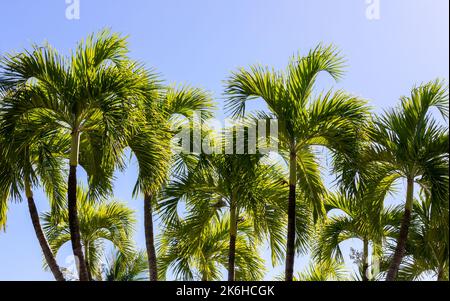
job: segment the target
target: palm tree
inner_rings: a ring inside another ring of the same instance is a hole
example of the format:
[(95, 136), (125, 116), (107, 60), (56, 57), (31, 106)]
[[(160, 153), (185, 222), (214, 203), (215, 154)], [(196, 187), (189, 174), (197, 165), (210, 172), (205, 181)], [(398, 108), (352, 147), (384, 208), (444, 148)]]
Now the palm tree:
[(405, 261), (400, 268), (398, 278), (402, 280), (419, 280), (424, 273), (431, 272), (435, 275), (438, 281), (449, 281), (449, 232), (448, 199), (444, 205), (445, 207), (438, 211), (432, 208), (432, 201), (430, 196), (425, 196), (414, 202), (411, 226), (405, 253)]
[(0, 228), (6, 227), (7, 209), (7, 204), (9, 199), (16, 199), (21, 200), (21, 193), (25, 192), (29, 211), (34, 230), (47, 264), (56, 280), (59, 281), (64, 281), (65, 279), (56, 261), (54, 254), (50, 248), (40, 223), (38, 210), (34, 200), (33, 189), (38, 187), (40, 183), (51, 201), (51, 205), (57, 214), (60, 205), (64, 199), (64, 190), (63, 185), (64, 173), (61, 160), (65, 146), (64, 140), (62, 140), (56, 135), (52, 137), (46, 137), (38, 136), (24, 149), (18, 148), (16, 141), (28, 133), (26, 132), (33, 129), (28, 124), (24, 123), (17, 131), (14, 135), (13, 141), (0, 137)]
[(108, 259), (106, 264), (103, 268), (103, 281), (144, 281), (149, 278), (145, 276), (147, 273), (148, 267), (148, 263), (145, 252), (141, 251), (137, 252), (132, 252), (129, 254), (125, 255), (119, 251), (115, 251), (112, 256)]
[[(63, 57), (54, 49), (47, 45), (43, 47), (34, 46), (33, 50), (5, 57), (1, 62), (2, 72), (0, 76), (2, 86), (18, 94), (27, 94), (28, 97), (10, 97), (3, 105), (3, 125), (1, 131), (7, 137), (21, 121), (28, 118), (49, 125), (41, 130), (43, 135), (50, 133), (55, 129), (60, 129), (70, 136), (70, 146), (67, 156), (69, 160), (69, 174), (67, 184), (67, 190), (71, 240), (73, 252), (79, 263), (80, 280), (88, 280), (88, 273), (82, 249), (77, 208), (77, 167), (80, 163), (89, 175), (89, 187), (92, 193), (104, 195), (111, 191), (111, 181), (114, 168), (122, 164), (120, 153), (126, 143), (127, 130), (130, 117), (137, 118), (138, 112), (133, 111), (133, 104), (137, 98), (147, 96), (150, 88), (147, 72), (138, 64), (129, 60), (127, 56), (127, 44), (125, 39), (116, 34), (112, 34), (107, 31), (103, 31), (96, 35), (90, 35), (85, 42), (80, 43), (70, 58)], [(27, 145), (28, 141), (23, 141), (23, 148)]]
[[(100, 264), (104, 251), (104, 242), (109, 240), (125, 257), (133, 250), (131, 238), (135, 221), (134, 216), (134, 212), (121, 203), (117, 201), (96, 200), (91, 198), (88, 192), (79, 187), (77, 193), (77, 201), (79, 212), (81, 242), (84, 250), (86, 264), (88, 268), (88, 274), (89, 280), (97, 279), (101, 279), (101, 268)], [(57, 254), (61, 247), (68, 242), (71, 241), (69, 213), (67, 206), (60, 213), (57, 219), (52, 212), (48, 212), (42, 215), (44, 230), (54, 254)]]
[(343, 75), (343, 59), (333, 46), (325, 47), (319, 45), (303, 57), (299, 55), (290, 60), (286, 73), (278, 72), (258, 66), (254, 66), (249, 70), (241, 70), (233, 74), (227, 83), (226, 92), (229, 96), (228, 105), (234, 116), (244, 116), (247, 100), (259, 98), (263, 99), (267, 105), (272, 117), (277, 118), (281, 147), (287, 152), (289, 171), (288, 222), (286, 255), (286, 281), (293, 281), (293, 274), (296, 239), (295, 235), (296, 223), (296, 188), (298, 183), (316, 209), (316, 216), (324, 213), (321, 198), (324, 190), (320, 182), (320, 177), (312, 150), (312, 146), (324, 146), (334, 151), (345, 153), (355, 139), (355, 131), (368, 114), (364, 106), (364, 102), (357, 98), (341, 91), (335, 93), (331, 92), (313, 98), (312, 93), (317, 76), (323, 70), (337, 80)]
[(140, 108), (143, 113), (143, 119), (137, 121), (138, 126), (129, 138), (128, 145), (138, 161), (139, 171), (138, 179), (134, 191), (134, 195), (141, 191), (144, 195), (144, 218), (146, 245), (150, 277), (151, 281), (158, 281), (157, 259), (154, 238), (153, 212), (154, 203), (158, 194), (167, 180), (174, 155), (171, 151), (171, 143), (178, 130), (175, 126), (179, 116), (190, 117), (196, 112), (204, 118), (211, 116), (212, 101), (208, 93), (198, 88), (184, 87), (179, 88), (171, 87), (167, 88), (161, 88), (145, 99), (140, 104)]
[[(158, 241), (160, 258), (160, 263), (159, 267), (162, 275), (166, 275), (168, 270), (172, 268), (176, 278), (186, 281), (191, 281), (196, 279), (204, 281), (213, 281), (222, 279), (221, 269), (228, 267), (229, 245), (230, 217), (227, 215), (222, 218), (215, 218), (206, 226), (202, 230), (200, 234), (192, 232), (192, 228), (196, 226), (196, 220), (190, 220), (174, 221), (174, 223), (166, 226)], [(248, 220), (243, 220), (239, 222), (239, 234), (236, 241), (236, 279), (242, 281), (252, 281), (261, 280), (264, 274), (264, 262), (258, 255), (257, 246), (253, 243), (254, 237), (253, 228), (251, 224)]]
[[(161, 209), (162, 215), (167, 224), (171, 224), (180, 219), (177, 213), (177, 204), (185, 202), (187, 210), (192, 233), (200, 234), (213, 218), (217, 218), (226, 211), (230, 218), (228, 260), (228, 281), (234, 281), (236, 277), (236, 260), (237, 244), (240, 218), (251, 218), (256, 236), (260, 239), (268, 236), (273, 252), (280, 253), (280, 245), (283, 241), (280, 233), (284, 220), (284, 207), (279, 205), (279, 200), (285, 196), (286, 191), (283, 177), (277, 166), (263, 161), (264, 156), (260, 154), (237, 155), (215, 154), (209, 155), (203, 154), (197, 157), (197, 162), (189, 167), (186, 172), (175, 175), (173, 181), (165, 188)], [(273, 253), (273, 259), (277, 255)]]
[(371, 136), (373, 143), (368, 157), (385, 167), (387, 173), (399, 178), (405, 178), (407, 183), (406, 200), (404, 206), (404, 212), (396, 248), (386, 277), (386, 281), (393, 281), (396, 277), (405, 252), (413, 209), (414, 189), (415, 182), (431, 194), (433, 201), (432, 207), (439, 211), (442, 204), (448, 196), (448, 155), (449, 151), (448, 132), (448, 127), (441, 126), (432, 116), (430, 110), (434, 107), (441, 113), (444, 119), (448, 120), (448, 88), (440, 81), (433, 81), (413, 89), (410, 96), (401, 98), (401, 105), (376, 119)]
[[(399, 224), (400, 208), (384, 208), (384, 197), (389, 187), (386, 183), (377, 183), (376, 186), (384, 186), (384, 193), (379, 195), (380, 199), (374, 201), (369, 191), (364, 195), (352, 195), (344, 192), (331, 194), (327, 197), (326, 208), (330, 216), (323, 225), (319, 229), (319, 236), (314, 254), (318, 262), (327, 261), (331, 259), (341, 263), (343, 260), (340, 244), (346, 240), (356, 238), (362, 240), (363, 244), (360, 269), (363, 282), (369, 280), (369, 268), (374, 265), (369, 263), (369, 243), (373, 244), (373, 252), (372, 263), (381, 255), (382, 241), (396, 236), (396, 226)], [(335, 210), (341, 211), (341, 214), (334, 213)], [(373, 280), (377, 275), (372, 275)]]

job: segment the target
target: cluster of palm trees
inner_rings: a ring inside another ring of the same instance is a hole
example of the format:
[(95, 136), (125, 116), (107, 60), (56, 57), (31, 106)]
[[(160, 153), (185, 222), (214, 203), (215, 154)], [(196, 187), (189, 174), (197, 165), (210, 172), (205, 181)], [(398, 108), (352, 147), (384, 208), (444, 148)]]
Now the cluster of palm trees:
[[(152, 70), (129, 58), (126, 39), (108, 31), (103, 31), (82, 41), (70, 56), (63, 56), (49, 45), (34, 46), (31, 50), (3, 56), (0, 62), (0, 227), (5, 228), (9, 201), (26, 197), (33, 226), (48, 268), (57, 280), (105, 281), (164, 280), (170, 273), (176, 280), (221, 280), (226, 270), (228, 280), (262, 280), (265, 275), (265, 265), (259, 254), (265, 246), (270, 252), (273, 266), (285, 262), (284, 280), (349, 280), (350, 276), (345, 272), (340, 245), (345, 240), (356, 238), (363, 242), (363, 250), (356, 255), (360, 272), (352, 278), (364, 280), (414, 280), (432, 272), (440, 280), (449, 280), (448, 126), (448, 88), (444, 82), (437, 80), (418, 86), (394, 108), (378, 116), (372, 113), (365, 100), (343, 91), (331, 91), (317, 95), (313, 92), (317, 76), (323, 72), (338, 80), (343, 76), (344, 59), (335, 47), (319, 45), (304, 56), (294, 55), (285, 71), (276, 71), (269, 67), (255, 66), (232, 73), (225, 83), (228, 111), (241, 124), (254, 119), (278, 120), (278, 154), (185, 153), (173, 151), (178, 142), (174, 139), (182, 127), (181, 115), (188, 118), (197, 112), (205, 119), (213, 116), (214, 103), (207, 91), (187, 86), (166, 86)], [(127, 168), (129, 152), (135, 157), (138, 164), (138, 175), (133, 194), (143, 199), (146, 252), (137, 250), (132, 239), (135, 223), (134, 212), (118, 201), (111, 201), (116, 173)], [(73, 274), (59, 266), (55, 258), (59, 249), (70, 241), (78, 270)], [(336, 183), (331, 190), (324, 183), (318, 151), (323, 148), (329, 151)], [(402, 205), (386, 207), (385, 200), (403, 180), (407, 188)], [(33, 190), (44, 188), (52, 210), (41, 215), (36, 207)], [(297, 254), (311, 254), (311, 267), (294, 275), (294, 260)], [(264, 102), (268, 110), (257, 112), (246, 112), (247, 103), (252, 100)], [(77, 172), (81, 167), (87, 174), (87, 188), (80, 187)], [(112, 243), (115, 251), (108, 257), (105, 253), (105, 241)], [(161, 233), (155, 237), (154, 219), (160, 218)], [(211, 129), (201, 129), (201, 135), (210, 135)], [(219, 135), (209, 142), (213, 144), (223, 138)]]

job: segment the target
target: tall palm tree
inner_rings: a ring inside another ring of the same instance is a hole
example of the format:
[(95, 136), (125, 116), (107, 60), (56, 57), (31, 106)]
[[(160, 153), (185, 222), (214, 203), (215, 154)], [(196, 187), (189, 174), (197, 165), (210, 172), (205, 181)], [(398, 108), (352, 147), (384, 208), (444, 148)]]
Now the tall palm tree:
[(432, 209), (432, 202), (430, 196), (425, 196), (414, 202), (411, 226), (405, 253), (405, 261), (400, 268), (398, 278), (402, 280), (419, 280), (424, 273), (431, 272), (435, 275), (438, 281), (449, 281), (449, 219), (448, 200), (442, 205), (446, 206), (439, 211)]
[[(179, 129), (175, 127), (179, 116), (190, 117), (195, 113), (200, 114), (203, 119), (210, 116), (213, 105), (210, 96), (201, 89), (184, 86), (180, 88), (173, 87), (165, 88), (161, 87), (140, 103), (140, 108), (143, 113), (143, 118), (137, 121), (138, 126), (129, 137), (128, 145), (138, 161), (139, 171), (138, 179), (134, 191), (134, 195), (141, 191), (144, 195), (144, 218), (146, 246), (149, 267), (150, 281), (158, 281), (157, 259), (154, 236), (153, 214), (156, 197), (167, 180), (170, 173), (170, 167), (174, 159), (171, 147), (172, 140), (177, 133)], [(159, 85), (155, 80), (154, 86)]]
[(303, 57), (299, 55), (291, 59), (286, 72), (278, 72), (259, 66), (254, 66), (247, 70), (243, 69), (233, 74), (227, 83), (228, 105), (234, 116), (244, 116), (247, 101), (258, 98), (262, 98), (267, 105), (270, 112), (270, 117), (278, 118), (280, 143), (288, 155), (289, 175), (288, 220), (285, 275), (288, 282), (293, 280), (295, 249), (296, 239), (295, 235), (296, 223), (296, 189), (298, 183), (315, 207), (317, 216), (324, 213), (321, 197), (323, 193), (323, 189), (320, 184), (320, 175), (316, 167), (315, 157), (312, 151), (313, 146), (324, 146), (334, 151), (345, 153), (355, 139), (356, 130), (366, 116), (367, 112), (364, 101), (341, 91), (335, 93), (331, 91), (317, 97), (312, 96), (314, 87), (318, 74), (323, 71), (327, 73), (337, 80), (343, 75), (343, 60), (339, 53), (333, 46), (325, 47), (319, 45)]
[(433, 81), (413, 89), (410, 96), (401, 98), (401, 105), (376, 119), (371, 136), (373, 143), (368, 157), (384, 166), (388, 174), (406, 179), (407, 187), (403, 218), (397, 244), (386, 278), (389, 282), (395, 280), (401, 263), (404, 256), (413, 209), (414, 185), (418, 184), (432, 195), (433, 204), (431, 206), (436, 210), (443, 208), (442, 204), (448, 196), (448, 157), (449, 151), (448, 128), (438, 123), (431, 114), (431, 109), (436, 108), (442, 115), (444, 119), (448, 120), (448, 88), (440, 81)]
[[(84, 251), (86, 264), (88, 268), (88, 274), (89, 280), (97, 279), (101, 279), (101, 268), (100, 264), (104, 251), (104, 242), (107, 241), (111, 242), (117, 250), (126, 256), (128, 253), (132, 253), (133, 248), (131, 238), (135, 221), (134, 212), (118, 201), (109, 201), (92, 199), (88, 192), (79, 187), (77, 192), (80, 226), (80, 233), (81, 241)], [(68, 207), (67, 206), (61, 211), (57, 219), (52, 212), (48, 212), (42, 215), (44, 230), (54, 254), (56, 254), (64, 244), (71, 241), (70, 234), (70, 224)]]
[[(69, 163), (69, 174), (67, 182), (67, 192), (71, 242), (74, 255), (78, 259), (80, 280), (86, 281), (89, 277), (82, 249), (77, 208), (77, 167), (80, 163), (89, 175), (89, 187), (92, 193), (104, 195), (111, 191), (111, 181), (114, 169), (122, 163), (120, 153), (126, 143), (129, 116), (135, 117), (140, 113), (133, 111), (133, 104), (137, 98), (147, 96), (150, 88), (147, 72), (139, 65), (128, 58), (126, 39), (103, 30), (99, 34), (89, 36), (85, 42), (81, 42), (69, 58), (64, 57), (48, 45), (42, 47), (34, 46), (32, 51), (28, 51), (15, 55), (10, 55), (2, 59), (0, 79), (2, 86), (19, 94), (25, 93), (29, 97), (11, 97), (3, 106), (3, 125), (1, 132), (8, 136), (23, 119), (32, 118), (48, 125), (47, 129), (41, 129), (44, 135), (56, 129), (61, 129), (70, 136), (70, 146), (67, 156)], [(27, 145), (28, 141), (23, 141), (23, 146)]]
[[(197, 279), (203, 281), (213, 281), (222, 279), (221, 269), (228, 267), (229, 247), (230, 218), (227, 214), (224, 218), (215, 218), (206, 226), (202, 230), (200, 235), (192, 231), (192, 227), (196, 227), (196, 221), (190, 219), (179, 221), (174, 221), (172, 225), (167, 225), (158, 242), (159, 247), (160, 261), (159, 267), (162, 275), (166, 275), (169, 269), (173, 269), (176, 278), (186, 281), (191, 281)], [(261, 280), (264, 274), (264, 267), (263, 260), (259, 257), (257, 247), (253, 242), (254, 238), (253, 228), (251, 224), (248, 220), (242, 220), (239, 224), (239, 234), (236, 241), (236, 279), (242, 281), (252, 281)]]
[(34, 137), (33, 142), (29, 144), (26, 148), (18, 148), (16, 142), (29, 133), (33, 133), (33, 128), (30, 124), (24, 123), (14, 134), (15, 139), (11, 140), (0, 137), (0, 228), (5, 227), (7, 215), (7, 204), (9, 199), (17, 199), (21, 200), (21, 193), (25, 192), (30, 216), (35, 233), (47, 264), (56, 280), (61, 281), (65, 280), (62, 272), (49, 245), (40, 223), (38, 210), (34, 198), (33, 190), (40, 185), (43, 187), (48, 197), (51, 201), (51, 205), (57, 215), (60, 206), (64, 199), (64, 173), (62, 158), (66, 145), (63, 139), (57, 135), (51, 137), (39, 136)]
[(211, 221), (224, 213), (228, 214), (230, 218), (228, 260), (228, 281), (234, 281), (236, 277), (236, 242), (238, 238), (240, 217), (251, 218), (256, 235), (260, 240), (268, 236), (272, 249), (279, 253), (282, 240), (280, 233), (284, 220), (284, 208), (277, 203), (284, 197), (286, 192), (283, 176), (277, 166), (263, 161), (263, 155), (259, 154), (236, 155), (216, 154), (209, 155), (203, 154), (197, 158), (197, 163), (192, 165), (185, 173), (175, 175), (174, 180), (164, 189), (164, 198), (161, 204), (161, 213), (166, 222), (170, 224), (179, 219), (177, 212), (177, 204), (184, 203), (189, 213), (188, 219), (195, 222), (190, 223), (192, 232), (200, 234)]

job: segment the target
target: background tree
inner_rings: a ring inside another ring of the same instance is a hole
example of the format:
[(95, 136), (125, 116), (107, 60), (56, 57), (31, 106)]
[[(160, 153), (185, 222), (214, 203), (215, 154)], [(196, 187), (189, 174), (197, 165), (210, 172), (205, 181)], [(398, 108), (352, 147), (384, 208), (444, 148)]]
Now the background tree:
[(330, 259), (330, 260), (319, 262), (313, 262), (303, 271), (299, 273), (296, 279), (298, 281), (345, 281), (349, 279), (347, 272), (344, 265), (334, 260)]
[[(95, 200), (90, 197), (87, 191), (78, 188), (77, 195), (79, 207), (79, 211), (81, 242), (84, 250), (85, 260), (88, 270), (89, 280), (98, 279), (102, 280), (101, 260), (104, 254), (104, 241), (111, 242), (118, 251), (125, 256), (132, 253), (133, 249), (131, 237), (132, 237), (135, 221), (134, 212), (118, 201)], [(63, 245), (70, 241), (70, 225), (68, 208), (66, 206), (60, 214), (58, 219), (52, 212), (48, 212), (42, 215), (44, 230), (55, 255)]]
[[(236, 274), (235, 266), (236, 260), (236, 243), (239, 230), (239, 218), (251, 218), (256, 237), (261, 240), (268, 237), (273, 250), (279, 253), (280, 245), (283, 241), (280, 233), (284, 220), (284, 211), (281, 206), (277, 204), (286, 192), (284, 179), (276, 165), (264, 162), (264, 155), (258, 154), (233, 155), (219, 154), (208, 155), (204, 154), (197, 157), (197, 162), (191, 165), (186, 172), (176, 175), (171, 183), (166, 187), (161, 205), (161, 213), (169, 225), (180, 219), (177, 213), (177, 207), (179, 203), (185, 203), (189, 220), (194, 221), (191, 225), (191, 232), (200, 234), (213, 218), (220, 218), (221, 214), (226, 213), (230, 217), (228, 268), (228, 281), (234, 281)], [(277, 214), (279, 218), (272, 218)], [(281, 209), (275, 213), (276, 208)]]
[[(396, 236), (396, 229), (400, 220), (400, 212), (399, 208), (384, 208), (384, 196), (375, 202), (369, 196), (369, 191), (366, 195), (353, 196), (343, 193), (335, 193), (331, 194), (327, 197), (326, 206), (327, 211), (330, 215), (323, 225), (318, 230), (319, 234), (314, 253), (315, 257), (318, 262), (333, 260), (339, 263), (343, 263), (343, 258), (340, 244), (349, 239), (360, 239), (363, 243), (363, 249), (361, 255), (360, 261), (361, 280), (366, 281), (375, 279), (376, 275), (369, 277), (370, 273), (370, 267), (374, 265), (376, 258), (381, 258), (382, 254), (383, 241)], [(369, 262), (369, 244), (372, 244), (372, 263)], [(333, 212), (337, 209), (339, 213)]]
[(152, 93), (140, 103), (140, 109), (143, 114), (143, 118), (135, 122), (134, 130), (130, 135), (128, 144), (138, 161), (139, 171), (138, 179), (134, 191), (135, 196), (141, 191), (144, 195), (144, 218), (146, 245), (150, 277), (151, 281), (158, 281), (157, 260), (154, 237), (153, 213), (156, 197), (160, 192), (170, 173), (170, 168), (174, 160), (172, 150), (172, 140), (179, 130), (176, 126), (180, 116), (191, 117), (195, 114), (199, 114), (203, 118), (210, 117), (213, 105), (210, 96), (204, 90), (188, 87), (177, 88), (173, 87), (165, 88), (161, 87)]
[[(439, 211), (432, 209), (432, 201), (429, 196), (415, 201), (413, 207), (413, 212), (410, 231), (406, 245), (405, 260), (400, 267), (398, 278), (402, 280), (419, 280), (426, 273), (433, 273), (438, 281), (449, 281), (449, 254), (448, 201), (443, 205), (446, 206)], [(391, 251), (395, 250), (395, 245), (393, 245)]]
[[(160, 237), (158, 242), (158, 246), (160, 257), (160, 263), (159, 267), (162, 275), (166, 275), (168, 270), (172, 270), (177, 279), (188, 281), (196, 280), (207, 281), (215, 281), (223, 279), (222, 270), (228, 267), (229, 259), (229, 245), (230, 219), (228, 214), (220, 218), (214, 218), (202, 229), (200, 233), (193, 232), (192, 228), (197, 226), (196, 221), (191, 218), (184, 220), (176, 220), (172, 225), (168, 225)], [(247, 220), (242, 219), (239, 223), (239, 233), (236, 240), (236, 279), (242, 281), (251, 281), (262, 280), (264, 273), (264, 262), (259, 256), (252, 226), (252, 224)]]
[(136, 252), (132, 252), (128, 254), (124, 254), (119, 251), (115, 251), (106, 261), (106, 263), (103, 267), (102, 276), (103, 281), (143, 281), (148, 280), (148, 264), (145, 252), (141, 251)]

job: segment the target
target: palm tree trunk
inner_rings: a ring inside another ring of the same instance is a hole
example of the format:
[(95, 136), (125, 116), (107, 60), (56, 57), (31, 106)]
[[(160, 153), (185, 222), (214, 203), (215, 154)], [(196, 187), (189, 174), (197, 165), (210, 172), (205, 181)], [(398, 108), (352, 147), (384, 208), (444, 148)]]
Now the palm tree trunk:
[(406, 198), (405, 209), (403, 217), (401, 224), (400, 232), (395, 252), (387, 274), (386, 281), (393, 281), (396, 279), (399, 269), (401, 263), (405, 253), (407, 240), (411, 218), (411, 215), (413, 207), (414, 181), (414, 178), (407, 178), (407, 194)]
[(88, 242), (86, 242), (84, 243), (85, 247), (85, 260), (86, 266), (88, 273), (88, 277), (89, 281), (92, 281), (92, 275), (90, 266), (89, 257), (90, 252), (89, 250), (90, 246)]
[(295, 245), (296, 227), (295, 223), (296, 215), (296, 190), (297, 172), (296, 151), (292, 149), (290, 154), (289, 173), (289, 186), (288, 209), (288, 221), (287, 240), (286, 255), (285, 278), (286, 281), (293, 281), (294, 262), (295, 252)]
[(32, 222), (35, 232), (36, 236), (38, 240), (46, 261), (53, 275), (57, 281), (66, 281), (57, 263), (53, 253), (51, 250), (47, 240), (41, 226), (38, 212), (35, 204), (33, 194), (29, 182), (25, 179), (26, 198), (27, 197), (29, 211)]
[(237, 227), (237, 210), (235, 202), (233, 198), (232, 199), (230, 203), (230, 238), (229, 245), (228, 268), (228, 281), (233, 282), (231, 281), (235, 281), (235, 257), (236, 249)]
[(76, 174), (78, 162), (79, 146), (79, 133), (75, 131), (72, 135), (71, 153), (70, 160), (70, 166), (68, 182), (68, 210), (69, 224), (71, 239), (73, 253), (78, 263), (79, 281), (89, 281), (88, 272), (82, 247), (81, 240), (79, 222), (77, 208), (77, 176)]
[(371, 280), (375, 280), (377, 275), (380, 273), (380, 255), (379, 257), (381, 246), (382, 248), (382, 242), (377, 240), (378, 241), (373, 241), (372, 253), (371, 266)]
[(152, 196), (146, 193), (144, 196), (144, 219), (145, 231), (146, 247), (148, 259), (150, 279), (150, 281), (158, 281), (157, 260), (154, 239), (153, 213), (152, 208)]
[(438, 270), (437, 281), (448, 281), (445, 276), (445, 269), (442, 265), (440, 266), (439, 266)]
[(362, 280), (364, 281), (368, 281), (369, 279), (368, 275), (369, 271), (368, 255), (369, 251), (369, 244), (368, 240), (364, 238), (363, 241), (363, 247), (362, 266)]

